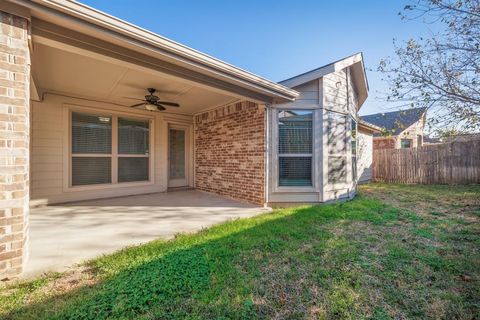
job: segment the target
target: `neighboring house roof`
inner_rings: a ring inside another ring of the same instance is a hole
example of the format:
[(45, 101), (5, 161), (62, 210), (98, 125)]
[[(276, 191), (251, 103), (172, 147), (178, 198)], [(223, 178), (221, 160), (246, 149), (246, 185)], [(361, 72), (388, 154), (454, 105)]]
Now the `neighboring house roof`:
[(421, 119), (424, 115), (426, 111), (426, 108), (411, 108), (413, 109), (402, 110), (398, 111), (361, 116), (362, 120), (375, 125), (385, 130), (389, 131), (393, 136), (398, 135), (413, 124)]
[(343, 69), (351, 66), (353, 80), (358, 94), (358, 110), (363, 104), (368, 96), (368, 92), (369, 88), (366, 76), (362, 53), (357, 53), (347, 57), (315, 69), (279, 82), (281, 84), (290, 88), (293, 88), (300, 85), (322, 77), (326, 75)]
[(423, 143), (426, 144), (437, 144), (442, 143), (442, 139), (438, 138), (431, 137), (427, 136), (424, 136), (423, 139)]
[(363, 119), (359, 119), (358, 123), (358, 127), (360, 131), (368, 132), (373, 133), (380, 133), (382, 130), (382, 128), (375, 125), (362, 120)]
[(444, 142), (464, 141), (467, 141), (480, 139), (480, 133), (470, 133), (468, 134), (461, 134), (445, 137), (441, 140)]
[(293, 101), (299, 93), (287, 87), (239, 68), (235, 66), (151, 32), (78, 2), (69, 0), (9, 0), (0, 3), (0, 9), (8, 12), (12, 11), (19, 13), (18, 8), (26, 9), (25, 14), (29, 20), (32, 17), (73, 29), (84, 32), (89, 35), (110, 41), (119, 43), (140, 52), (145, 52), (158, 59), (173, 61), (182, 66), (217, 79), (251, 90), (281, 101)]

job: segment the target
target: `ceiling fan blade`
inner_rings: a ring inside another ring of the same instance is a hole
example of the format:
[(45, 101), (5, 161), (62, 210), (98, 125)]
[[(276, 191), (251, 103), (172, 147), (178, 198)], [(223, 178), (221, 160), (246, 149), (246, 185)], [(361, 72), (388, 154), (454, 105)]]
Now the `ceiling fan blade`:
[(158, 107), (158, 111), (162, 111), (167, 109), (166, 108), (160, 104), (154, 104)]
[(145, 102), (137, 104), (131, 106), (129, 106), (133, 108), (143, 105), (145, 105)]
[(157, 101), (157, 103), (162, 104), (168, 106), (177, 107), (181, 106), (177, 103), (164, 101)]

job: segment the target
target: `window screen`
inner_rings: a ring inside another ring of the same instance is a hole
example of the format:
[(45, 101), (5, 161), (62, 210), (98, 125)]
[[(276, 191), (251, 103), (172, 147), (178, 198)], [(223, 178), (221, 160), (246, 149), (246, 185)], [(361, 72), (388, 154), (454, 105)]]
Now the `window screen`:
[(295, 112), (301, 114), (296, 114), (292, 111), (282, 111), (279, 120), (279, 153), (281, 154), (312, 153), (312, 113), (302, 114), (304, 112)]
[[(112, 118), (108, 116), (91, 115), (73, 112), (72, 115), (72, 144), (72, 166), (71, 170), (72, 178), (72, 186), (103, 184), (112, 183), (111, 170), (112, 132)], [(89, 154), (98, 154), (98, 156), (93, 157)]]
[(112, 117), (89, 115), (73, 112), (72, 115), (72, 153), (82, 154), (98, 153), (109, 154), (111, 153), (112, 139)]
[[(144, 181), (149, 180), (149, 122), (122, 118), (118, 118), (118, 183), (123, 182)], [(138, 155), (138, 157), (126, 157), (121, 155)]]
[(126, 182), (141, 181), (145, 181), (149, 179), (149, 157), (120, 157), (118, 160), (118, 182)]
[(131, 120), (123, 118), (118, 118), (118, 154), (137, 154), (148, 155), (149, 151), (149, 122), (145, 121)]
[[(149, 121), (136, 120), (106, 116), (99, 116), (72, 112), (72, 137), (71, 182), (72, 186), (88, 185), (149, 180)], [(118, 155), (112, 155), (112, 125), (113, 121), (117, 121), (118, 133), (117, 138), (114, 142), (118, 149)], [(118, 167), (112, 178), (112, 163), (117, 163)]]
[(312, 157), (279, 157), (279, 168), (280, 172), (279, 177), (279, 186), (312, 186)]
[(287, 110), (279, 111), (278, 134), (278, 152), (279, 156), (278, 160), (279, 168), (279, 186), (312, 186), (312, 151), (313, 145), (312, 141), (313, 133), (313, 111)]
[(102, 184), (111, 183), (111, 157), (72, 157), (72, 185), (75, 186), (85, 185)]

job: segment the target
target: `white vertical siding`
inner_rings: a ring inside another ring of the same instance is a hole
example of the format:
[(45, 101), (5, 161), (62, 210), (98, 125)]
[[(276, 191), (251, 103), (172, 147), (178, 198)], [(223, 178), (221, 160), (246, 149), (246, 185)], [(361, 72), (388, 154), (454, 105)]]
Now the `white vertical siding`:
[(328, 137), (326, 166), (324, 170), (327, 176), (326, 181), (324, 197), (324, 201), (327, 201), (350, 196), (355, 192), (355, 184), (352, 178), (351, 133), (351, 116), (357, 118), (357, 95), (350, 72), (349, 67), (329, 74), (323, 77), (323, 90), (324, 94), (323, 101), (325, 112), (324, 126)]
[(362, 183), (371, 181), (372, 177), (372, 172), (373, 150), (373, 135), (370, 133), (358, 132), (357, 139), (357, 174), (359, 178), (359, 182)]

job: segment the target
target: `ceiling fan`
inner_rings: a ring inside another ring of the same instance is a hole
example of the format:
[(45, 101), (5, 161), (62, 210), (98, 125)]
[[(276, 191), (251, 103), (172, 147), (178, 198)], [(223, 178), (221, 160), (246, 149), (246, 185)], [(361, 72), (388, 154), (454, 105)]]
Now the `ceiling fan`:
[(138, 100), (143, 102), (131, 106), (129, 107), (136, 108), (142, 106), (147, 110), (150, 111), (161, 111), (166, 110), (165, 106), (173, 107), (177, 107), (181, 106), (177, 103), (165, 101), (161, 101), (159, 97), (153, 94), (157, 91), (155, 88), (146, 88), (149, 93), (148, 95), (145, 95), (145, 99), (129, 98), (128, 99)]

